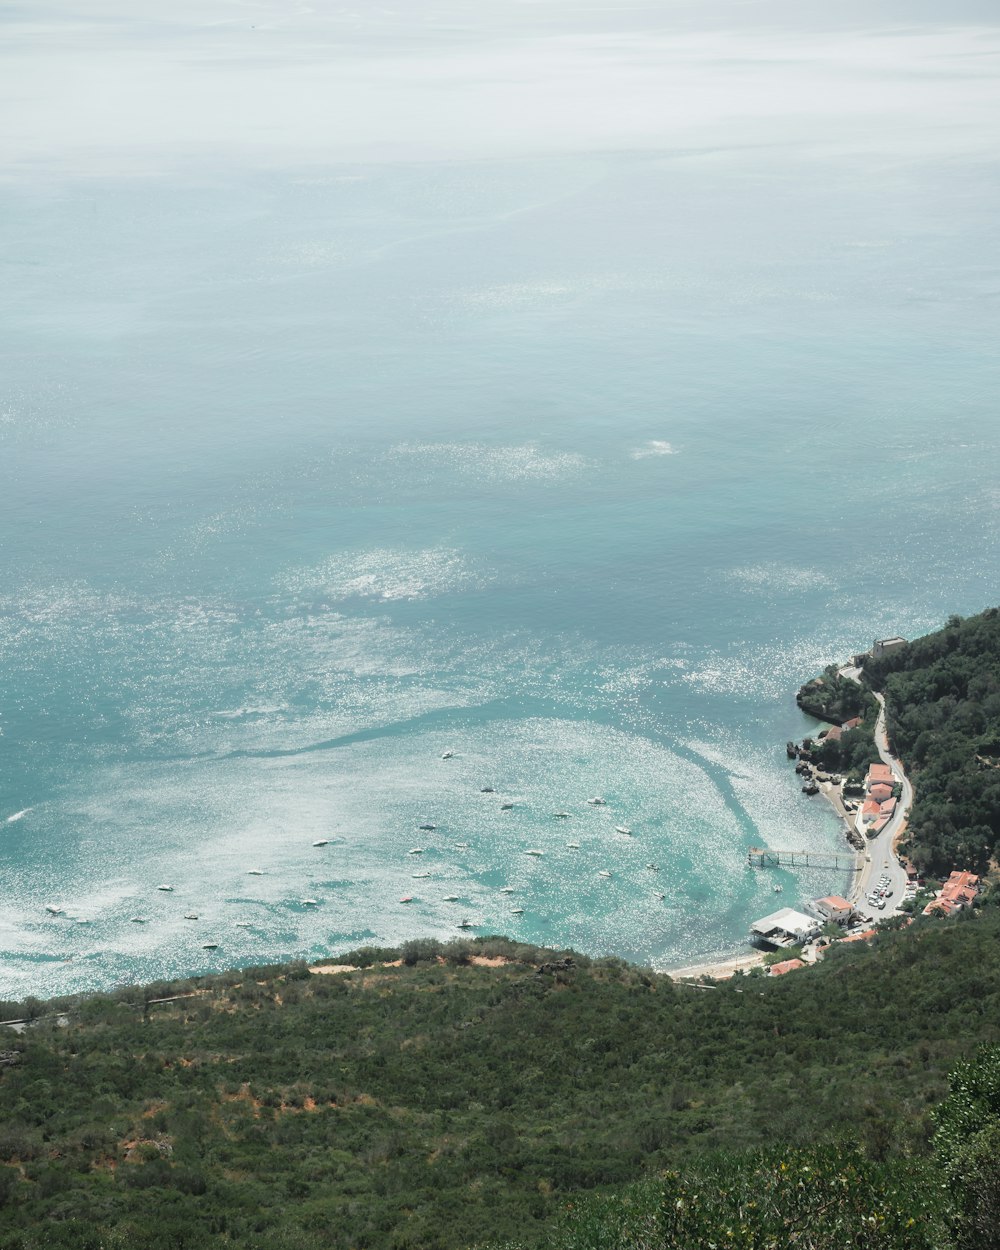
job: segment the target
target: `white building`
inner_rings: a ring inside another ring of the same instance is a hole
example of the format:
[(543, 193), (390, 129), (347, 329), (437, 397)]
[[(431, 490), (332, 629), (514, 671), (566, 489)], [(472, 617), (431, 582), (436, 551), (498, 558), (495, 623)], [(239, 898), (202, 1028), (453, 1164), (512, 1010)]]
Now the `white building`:
[(784, 908), (751, 924), (751, 932), (760, 939), (776, 947), (786, 947), (799, 944), (818, 934), (822, 926), (818, 920), (791, 908)]

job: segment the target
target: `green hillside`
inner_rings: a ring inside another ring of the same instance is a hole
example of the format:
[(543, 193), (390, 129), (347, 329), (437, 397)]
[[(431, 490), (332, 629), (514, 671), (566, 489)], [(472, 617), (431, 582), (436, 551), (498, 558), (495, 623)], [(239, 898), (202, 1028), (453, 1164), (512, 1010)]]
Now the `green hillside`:
[(897, 652), (864, 664), (866, 681), (886, 695), (889, 737), (914, 783), (915, 802), (910, 821), (912, 857), (917, 865), (941, 873), (958, 866), (982, 871), (1000, 853), (1000, 610), (993, 608), (970, 618), (952, 617), (944, 628), (914, 641)]
[[(988, 907), (957, 921), (928, 921), (880, 936), (875, 949), (839, 950), (811, 973), (772, 981), (756, 974), (700, 991), (615, 961), (571, 962), (495, 939), (438, 948), (432, 943), (411, 943), (400, 967), (383, 966), (394, 952), (360, 952), (368, 968), (343, 975), (312, 975), (302, 964), (153, 989), (194, 996), (148, 1007), (140, 990), (95, 996), (66, 1007), (67, 1019), (43, 1021), (6, 1044), (16, 1062), (0, 1069), (0, 1244), (4, 1247), (280, 1247), (460, 1247), (508, 1239), (542, 1245), (570, 1202), (676, 1168), (703, 1168), (713, 1150), (810, 1149), (814, 1143), (856, 1139), (876, 1165), (926, 1157), (933, 1109), (947, 1092), (947, 1072), (983, 1042), (1000, 1043), (1000, 913)], [(499, 968), (469, 965), (469, 954), (508, 956)]]

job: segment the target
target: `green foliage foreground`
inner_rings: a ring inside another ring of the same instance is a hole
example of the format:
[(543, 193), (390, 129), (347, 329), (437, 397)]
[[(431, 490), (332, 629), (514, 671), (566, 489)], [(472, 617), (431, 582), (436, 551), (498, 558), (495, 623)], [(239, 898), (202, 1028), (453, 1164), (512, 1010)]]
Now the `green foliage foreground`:
[[(661, 1194), (704, 1173), (718, 1190), (718, 1152), (756, 1152), (758, 1170), (776, 1149), (785, 1161), (808, 1159), (816, 1144), (856, 1137), (874, 1185), (884, 1167), (919, 1176), (935, 1126), (930, 1113), (948, 1091), (947, 1073), (983, 1042), (1000, 1043), (1000, 913), (987, 908), (955, 921), (927, 920), (879, 937), (876, 949), (838, 950), (816, 969), (775, 980), (750, 975), (701, 992), (617, 961), (564, 960), (496, 938), (443, 947), (429, 942), (407, 945), (402, 966), (385, 966), (398, 952), (360, 951), (344, 960), (368, 966), (345, 975), (313, 975), (302, 965), (238, 972), (198, 983), (95, 996), (65, 1006), (70, 1023), (46, 1020), (4, 1043), (19, 1061), (0, 1068), (0, 1246), (7, 1250), (65, 1247), (75, 1250), (186, 1250), (229, 1245), (255, 1250), (454, 1248), (515, 1238), (523, 1245), (545, 1245), (565, 1205), (648, 1178)], [(685, 1218), (716, 1218), (700, 1199), (685, 1206)], [(500, 968), (471, 965), (476, 954), (508, 957)], [(172, 989), (191, 996), (159, 1005), (145, 1002)]]

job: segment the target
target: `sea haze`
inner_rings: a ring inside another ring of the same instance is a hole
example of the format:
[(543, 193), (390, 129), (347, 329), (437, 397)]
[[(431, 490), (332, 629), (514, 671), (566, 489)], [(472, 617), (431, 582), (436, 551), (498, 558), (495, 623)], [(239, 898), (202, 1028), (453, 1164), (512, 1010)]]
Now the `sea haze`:
[(672, 966), (743, 946), (749, 922), (774, 905), (844, 885), (832, 876), (759, 875), (744, 865), (749, 844), (831, 849), (839, 836), (831, 813), (800, 795), (783, 744), (808, 730), (793, 693), (815, 670), (887, 633), (915, 634), (997, 601), (998, 508), (998, 27), (987, 5), (922, 5), (717, 4), (409, 3), (398, 11), (270, 3), (53, 3), (5, 9), (0, 54), (0, 326), (0, 996), (52, 994), (431, 935), (493, 933)]

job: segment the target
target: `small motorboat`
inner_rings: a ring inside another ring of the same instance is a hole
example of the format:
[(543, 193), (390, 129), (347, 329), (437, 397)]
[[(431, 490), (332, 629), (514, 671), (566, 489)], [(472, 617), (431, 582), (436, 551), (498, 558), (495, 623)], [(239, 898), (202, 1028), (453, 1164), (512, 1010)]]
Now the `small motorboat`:
[(508, 811), (514, 808), (514, 802), (503, 802), (500, 806), (500, 811)]
[(596, 796), (587, 800), (588, 805), (593, 806), (602, 806), (606, 805), (606, 800), (602, 797)]
[(440, 758), (443, 760), (448, 760), (454, 758), (454, 752), (450, 750), (443, 752)]
[(495, 788), (488, 786), (480, 788), (480, 793), (487, 794), (492, 794), (496, 792)]
[(525, 853), (530, 856), (540, 857), (545, 853), (539, 849), (528, 849)]
[(64, 914), (64, 909), (56, 905), (46, 905), (45, 910), (50, 914), (56, 916)]
[(451, 894), (453, 895), (444, 896), (444, 901), (451, 902), (458, 901), (459, 896)]
[(412, 874), (413, 879), (425, 879), (431, 876), (430, 872), (425, 871), (421, 872)]
[(455, 849), (463, 851), (469, 849), (469, 842), (460, 842), (455, 844), (454, 845)]
[(413, 855), (417, 855), (423, 853), (424, 848), (420, 847), (414, 847), (409, 850), (408, 854)]
[(438, 827), (432, 823), (426, 823), (418, 826), (421, 831), (435, 831)]
[(411, 903), (413, 900), (413, 896), (402, 896), (399, 900), (400, 903), (405, 904)]
[(313, 847), (321, 847), (325, 846), (329, 844), (329, 840), (325, 839), (318, 839), (313, 842)]
[(509, 895), (515, 892), (514, 887), (502, 887), (499, 891), (500, 894)]
[(568, 842), (565, 846), (569, 849), (579, 849), (581, 845), (577, 842)]
[(773, 892), (777, 894), (783, 892), (783, 888), (780, 884), (773, 886)]
[(145, 917), (135, 916), (130, 919), (132, 923), (140, 924), (144, 924), (147, 922)]
[(246, 875), (260, 876), (264, 875), (263, 870), (256, 868), (251, 869), (247, 870)]
[(599, 870), (597, 875), (604, 878), (611, 878), (614, 874), (609, 870)]
[(466, 930), (470, 929), (474, 927), (472, 922), (467, 919), (463, 919), (457, 926), (459, 929)]
[(510, 914), (517, 916), (524, 914), (524, 908), (516, 908), (511, 910)]
[(652, 862), (651, 862), (646, 865), (646, 867), (648, 870), (656, 872), (659, 871), (658, 865)]
[(214, 950), (218, 948), (218, 943), (206, 943), (202, 945), (202, 949), (209, 950)]
[(570, 818), (570, 813), (565, 811), (558, 811), (553, 813), (554, 818), (561, 819), (565, 819)]
[(174, 888), (171, 884), (161, 884), (157, 886), (157, 890), (163, 892), (173, 892)]
[(302, 906), (313, 907), (318, 905), (318, 900), (311, 898), (304, 898), (300, 900)]
[(614, 831), (622, 835), (631, 836), (632, 832), (631, 828), (623, 826), (616, 826)]
[(234, 927), (244, 929), (248, 929), (252, 927), (251, 922), (241, 921), (239, 922), (234, 922)]
[(196, 920), (199, 918), (197, 913), (190, 912), (184, 915), (184, 919), (189, 920)]

